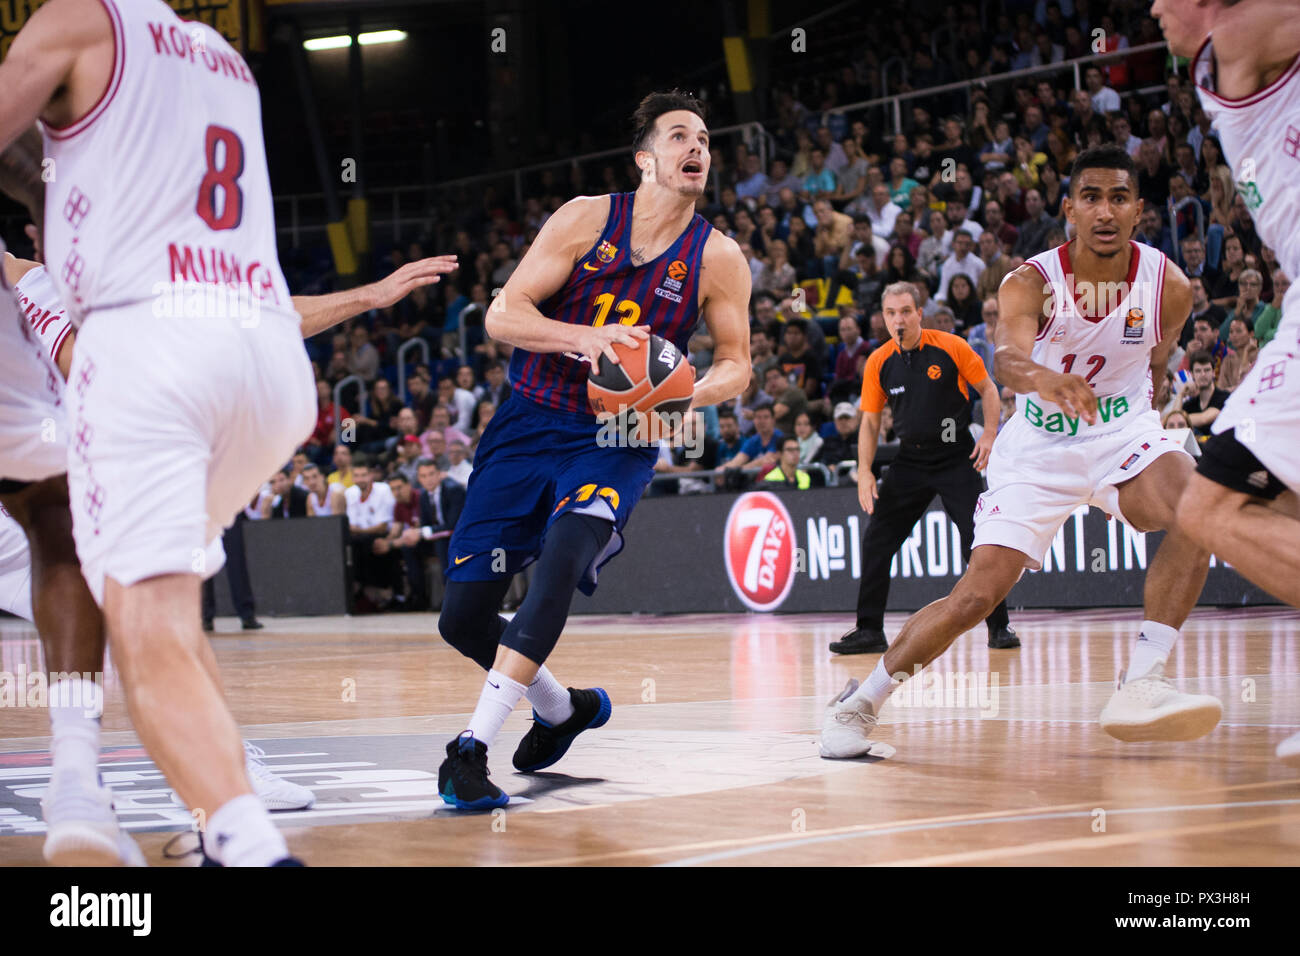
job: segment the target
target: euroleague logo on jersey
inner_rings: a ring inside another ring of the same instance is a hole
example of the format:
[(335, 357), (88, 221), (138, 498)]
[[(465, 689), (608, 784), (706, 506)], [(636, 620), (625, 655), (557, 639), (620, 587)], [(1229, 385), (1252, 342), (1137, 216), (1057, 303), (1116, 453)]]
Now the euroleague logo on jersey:
[(769, 611), (779, 607), (787, 597), (794, 581), (796, 543), (793, 523), (785, 506), (776, 496), (768, 492), (751, 492), (741, 496), (730, 509), (724, 532), (724, 559), (729, 580), (737, 596), (752, 611)]
[(1142, 339), (1145, 333), (1144, 325), (1145, 317), (1143, 309), (1134, 307), (1128, 310), (1124, 324), (1123, 339)]
[(676, 303), (682, 303), (682, 297), (677, 293), (680, 293), (689, 270), (685, 263), (678, 258), (669, 265), (662, 280), (661, 286), (655, 289), (655, 294)]
[(938, 380), (942, 374), (941, 368), (937, 365), (930, 365), (927, 370), (927, 376), (932, 380)]

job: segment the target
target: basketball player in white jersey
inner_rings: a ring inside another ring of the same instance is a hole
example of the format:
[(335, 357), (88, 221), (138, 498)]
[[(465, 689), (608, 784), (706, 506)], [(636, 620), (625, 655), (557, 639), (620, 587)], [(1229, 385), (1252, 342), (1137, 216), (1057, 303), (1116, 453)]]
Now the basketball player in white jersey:
[[(1280, 269), (1291, 277), (1300, 273), (1300, 5), (1294, 0), (1156, 0), (1152, 13), (1159, 19), (1173, 53), (1192, 58), (1191, 73), (1204, 111), (1210, 116), (1261, 240), (1275, 252)], [(1248, 579), (1290, 604), (1300, 607), (1300, 526), (1296, 496), (1300, 489), (1300, 285), (1296, 283), (1281, 304), (1282, 315), (1276, 335), (1261, 351), (1251, 371), (1232, 394), (1212, 426), (1212, 434), (1180, 505), (1179, 522)], [(1277, 749), (1278, 758), (1300, 767), (1300, 732), (1285, 739)]]
[[(13, 288), (18, 305), (38, 346), (65, 380), (71, 365), (76, 336), (46, 269), (39, 262), (18, 259), (7, 253), (0, 254), (5, 281)], [(303, 328), (322, 331), (364, 310), (385, 308), (401, 300), (412, 288), (439, 281), (440, 275), (455, 268), (455, 256), (434, 258), (405, 265), (382, 281), (343, 292), (320, 296), (294, 296), (293, 304), (303, 318)], [(31, 559), (26, 540), (16, 521), (0, 521), (0, 608), (31, 621)], [(316, 798), (311, 790), (276, 776), (261, 758), (265, 754), (245, 740), (246, 768), (255, 792), (269, 810), (309, 810)], [(39, 232), (32, 229), (29, 233), (39, 247)], [(65, 442), (66, 434), (51, 435), (60, 443)], [(92, 672), (103, 669), (101, 660)], [(0, 174), (0, 191), (6, 191)]]
[(73, 541), (66, 480), (66, 426), (60, 375), (18, 311), (11, 287), (0, 269), (0, 510), (0, 607), (34, 621), (41, 639), (44, 664), (57, 678), (49, 688), (52, 769), (42, 808), (48, 831), (43, 850), (47, 861), (63, 865), (134, 865), (143, 863), (139, 850), (118, 824), (110, 791), (100, 781), (97, 770), (102, 689), (95, 680), (82, 677), (102, 671), (104, 639), (102, 618), (82, 579)]
[[(3, 278), (13, 290), (33, 342), (64, 379), (70, 369), (76, 336), (51, 278), (40, 262), (17, 259), (6, 252), (0, 254)], [(304, 335), (322, 331), (363, 311), (388, 307), (401, 300), (414, 288), (439, 281), (441, 275), (455, 269), (455, 256), (442, 256), (408, 264), (379, 282), (331, 295), (293, 297), (294, 306), (303, 318)], [(16, 521), (0, 514), (0, 608), (32, 622), (31, 575), (32, 559), (26, 538)], [(46, 859), (72, 865), (115, 861), (101, 852), (102, 847), (116, 853), (124, 847), (133, 863), (139, 854), (128, 839), (82, 835), (79, 844), (97, 844), (74, 857), (64, 833), (67, 829), (58, 811), (63, 804), (81, 806), (74, 796), (58, 800), (67, 790), (52, 787), (46, 801), (51, 835), (46, 844)], [(310, 808), (316, 800), (311, 790), (276, 776), (260, 758), (264, 754), (245, 740), (246, 769), (255, 792), (268, 810), (298, 810)], [(39, 136), (35, 155), (23, 157), (18, 143), (0, 154), (0, 189), (22, 202), (40, 207), (32, 190), (20, 182), (22, 165), (40, 166)], [(76, 673), (99, 673), (103, 667), (101, 638), (98, 658), (92, 662), (93, 650)], [(26, 229), (40, 256), (41, 232), (34, 224)], [(66, 429), (50, 430), (47, 438), (66, 446)], [(86, 593), (85, 598), (96, 619), (101, 616)], [(69, 668), (50, 663), (51, 671), (65, 671)], [(90, 727), (97, 741), (93, 749), (97, 756), (98, 727)], [(52, 751), (61, 752), (57, 735)], [(119, 853), (122, 863), (128, 858)]]
[[(52, 275), (79, 332), (68, 391), (76, 437), (69, 453), (69, 482), (78, 555), (91, 592), (100, 603), (137, 732), (149, 753), (188, 806), (206, 821), (206, 850), (218, 864), (263, 866), (296, 863), (249, 784), (238, 733), (217, 682), (215, 664), (199, 625), (199, 579), (223, 563), (217, 534), (315, 422), (313, 380), (292, 303), (278, 262), (256, 84), (240, 56), (211, 27), (181, 20), (160, 0), (50, 0), (27, 22), (0, 68), (0, 150), (39, 118), (57, 177), (46, 188), (45, 248)], [(209, 286), (213, 295), (192, 314), (170, 317), (161, 293), (194, 283)]]
[(869, 735), (898, 675), (912, 676), (914, 665), (927, 665), (1006, 597), (1026, 568), (1037, 569), (1059, 528), (1080, 505), (1093, 504), (1139, 531), (1168, 530), (1146, 573), (1143, 624), (1119, 687), (1101, 713), (1101, 728), (1119, 740), (1188, 740), (1212, 731), (1223, 710), (1215, 697), (1179, 693), (1163, 675), (1163, 666), (1208, 574), (1209, 553), (1174, 525), (1175, 508), (1193, 467), (1192, 458), (1164, 432), (1152, 402), (1152, 369), (1161, 375), (1191, 308), (1190, 284), (1178, 268), (1157, 251), (1129, 240), (1142, 210), (1133, 160), (1118, 146), (1085, 150), (1076, 160), (1064, 209), (1077, 238), (1034, 258), (1005, 278), (999, 291), (1000, 318), (995, 357), (998, 380), (1018, 393), (1018, 410), (996, 438), (988, 467), (989, 488), (977, 505), (974, 547), (967, 571), (949, 595), (913, 615), (863, 686), (853, 681), (828, 708), (822, 735), (822, 756), (851, 758), (871, 751)]

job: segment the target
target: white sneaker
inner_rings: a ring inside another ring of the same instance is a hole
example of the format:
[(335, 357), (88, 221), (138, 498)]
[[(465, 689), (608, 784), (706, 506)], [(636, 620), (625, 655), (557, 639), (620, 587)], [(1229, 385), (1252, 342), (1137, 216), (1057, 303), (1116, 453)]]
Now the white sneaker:
[(1300, 733), (1296, 733), (1283, 740), (1276, 749), (1276, 757), (1288, 766), (1300, 767)]
[(311, 790), (278, 777), (272, 771), (262, 760), (266, 755), (265, 751), (249, 742), (244, 740), (244, 746), (246, 757), (246, 769), (254, 791), (268, 810), (303, 810), (311, 808), (315, 801), (315, 795)]
[(844, 691), (829, 703), (824, 719), (820, 743), (820, 756), (829, 759), (844, 759), (862, 756), (871, 752), (874, 743), (868, 738), (878, 722), (870, 701), (854, 697), (859, 685), (857, 679), (850, 679)]
[(1103, 730), (1112, 737), (1126, 742), (1149, 741), (1185, 741), (1200, 738), (1214, 729), (1222, 715), (1222, 704), (1217, 698), (1207, 695), (1186, 694), (1177, 690), (1163, 672), (1163, 664), (1157, 664), (1145, 676), (1127, 681), (1121, 672), (1118, 688), (1101, 712), (1100, 723)]
[(43, 815), (47, 826), (47, 835), (42, 849), (45, 860), (55, 866), (145, 866), (144, 857), (133, 839), (121, 829), (114, 809), (112, 792), (96, 779), (75, 771), (64, 771), (52, 777), (42, 802)]

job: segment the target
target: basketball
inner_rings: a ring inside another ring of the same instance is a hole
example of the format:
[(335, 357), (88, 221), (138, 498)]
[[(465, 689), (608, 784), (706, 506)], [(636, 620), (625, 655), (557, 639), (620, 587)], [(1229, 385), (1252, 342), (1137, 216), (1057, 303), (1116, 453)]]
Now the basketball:
[(645, 439), (659, 438), (656, 422), (671, 428), (689, 408), (694, 388), (694, 372), (688, 361), (675, 345), (660, 336), (653, 334), (636, 349), (617, 342), (612, 346), (620, 360), (617, 365), (602, 355), (598, 366), (589, 373), (587, 390), (590, 406), (599, 418), (627, 415), (629, 428)]

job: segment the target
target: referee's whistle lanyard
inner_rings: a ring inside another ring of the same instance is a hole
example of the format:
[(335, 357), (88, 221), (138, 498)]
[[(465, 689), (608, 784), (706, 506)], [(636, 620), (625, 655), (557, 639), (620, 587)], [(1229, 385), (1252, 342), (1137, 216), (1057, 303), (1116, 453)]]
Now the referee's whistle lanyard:
[(906, 365), (910, 368), (911, 360), (911, 354), (910, 350), (904, 350), (903, 343), (905, 333), (905, 329), (901, 327), (898, 330), (897, 335), (899, 350), (903, 357)]

